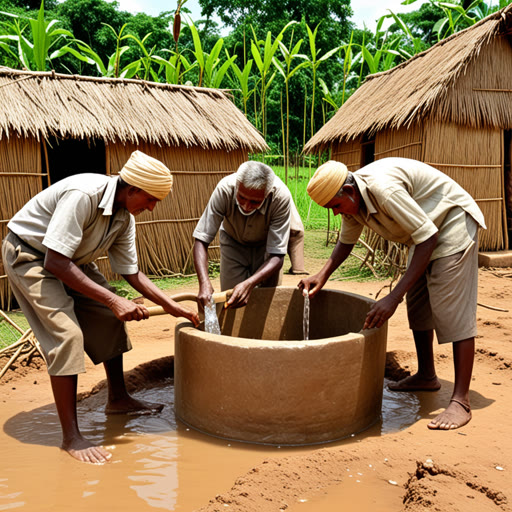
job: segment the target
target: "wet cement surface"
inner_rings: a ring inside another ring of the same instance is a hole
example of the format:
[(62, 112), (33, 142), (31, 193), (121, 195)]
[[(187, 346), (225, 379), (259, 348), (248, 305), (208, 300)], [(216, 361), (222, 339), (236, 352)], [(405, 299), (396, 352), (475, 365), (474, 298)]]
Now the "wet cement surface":
[[(103, 411), (105, 397), (100, 393), (79, 403), (79, 424), (84, 435), (96, 443), (104, 445), (113, 451), (113, 461), (103, 466), (95, 466), (79, 463), (58, 448), (62, 435), (54, 404), (31, 408), (9, 417), (2, 413), (3, 427), (0, 481), (0, 510), (48, 511), (117, 510), (142, 512), (157, 509), (189, 512), (204, 505), (215, 495), (230, 487), (235, 479), (263, 459), (311, 452), (320, 446), (292, 447), (262, 446), (217, 439), (189, 428), (174, 418), (173, 405), (174, 389), (171, 379), (158, 386), (138, 391), (135, 396), (143, 400), (167, 404), (161, 414), (150, 416), (106, 416)], [(298, 511), (321, 510), (327, 512), (338, 509), (342, 495), (359, 504), (358, 511), (376, 510), (374, 498), (378, 496), (383, 510), (389, 510), (400, 501), (401, 490), (394, 488), (384, 481), (377, 481), (370, 468), (360, 475), (347, 469), (347, 479), (324, 497), (305, 496), (296, 505)], [(332, 446), (361, 442), (364, 438), (385, 435), (404, 429), (417, 421), (422, 402), (417, 395), (395, 393), (385, 389), (382, 419), (368, 430), (325, 446)]]

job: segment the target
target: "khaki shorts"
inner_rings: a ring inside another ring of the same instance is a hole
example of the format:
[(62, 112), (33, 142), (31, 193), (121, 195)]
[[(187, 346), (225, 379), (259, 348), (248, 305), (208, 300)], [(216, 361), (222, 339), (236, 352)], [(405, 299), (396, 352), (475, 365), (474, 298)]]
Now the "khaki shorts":
[(415, 331), (424, 331), (434, 329), (439, 343), (455, 342), (475, 337), (477, 333), (476, 319), (478, 272), (478, 243), (476, 235), (474, 241), (466, 250), (455, 254), (432, 261), (425, 272), (407, 294), (407, 309), (410, 328)]
[[(131, 345), (126, 332), (124, 323), (118, 320), (109, 308), (67, 287), (52, 274), (44, 269), (44, 255), (26, 244), (10, 231), (2, 243), (2, 255), (4, 267), (14, 294), (36, 337), (41, 345), (47, 364), (49, 374), (55, 376), (73, 375), (85, 372), (84, 350), (95, 364), (109, 360), (131, 349)], [(107, 281), (94, 264), (88, 264), (79, 268), (96, 283), (106, 288), (111, 289)]]

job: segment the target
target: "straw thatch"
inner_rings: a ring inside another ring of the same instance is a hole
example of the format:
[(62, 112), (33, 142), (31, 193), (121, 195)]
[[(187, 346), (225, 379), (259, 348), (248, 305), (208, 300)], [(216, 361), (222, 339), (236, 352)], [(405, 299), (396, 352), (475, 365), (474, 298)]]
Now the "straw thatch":
[[(20, 71), (0, 67), (0, 155), (0, 235), (4, 238), (8, 221), (27, 201), (51, 182), (52, 171), (50, 153), (59, 152), (59, 144), (71, 139), (80, 141), (102, 156), (102, 172), (108, 175), (118, 173), (133, 151), (139, 149), (165, 163), (174, 175), (173, 192), (151, 212), (137, 216), (137, 246), (140, 269), (150, 275), (165, 275), (185, 273), (192, 269), (191, 251), (193, 242), (192, 232), (215, 186), (222, 177), (235, 171), (248, 157), (248, 153), (265, 151), (267, 147), (263, 138), (231, 101), (228, 93), (218, 90), (161, 84), (132, 80), (109, 79)], [(0, 306), (9, 310), (11, 296), (0, 260)], [(109, 278), (114, 278), (105, 256), (96, 262)], [(215, 241), (211, 246), (211, 257), (218, 257), (218, 248)], [(69, 175), (73, 174), (74, 161), (70, 158)]]
[(338, 111), (335, 116), (310, 139), (303, 150), (307, 153), (317, 153), (329, 148), (332, 158), (344, 161), (353, 172), (371, 161), (393, 156), (411, 158), (423, 161), (441, 170), (460, 184), (474, 197), (485, 216), (488, 230), (481, 233), (480, 248), (488, 250), (508, 248), (507, 216), (506, 209), (507, 189), (511, 187), (507, 164), (511, 157), (510, 131), (512, 127), (512, 4), (467, 29), (453, 35), (391, 70), (369, 76), (364, 83)]
[(261, 136), (229, 99), (226, 93), (220, 90), (163, 84), (134, 80), (88, 77), (41, 72), (21, 71), (0, 67), (0, 138), (9, 137), (15, 134), (25, 137), (33, 137), (37, 140), (56, 134), (62, 137), (85, 138), (97, 138), (112, 142), (145, 142), (161, 146), (165, 145), (210, 148), (228, 150), (243, 149), (254, 152), (266, 150), (266, 145)]

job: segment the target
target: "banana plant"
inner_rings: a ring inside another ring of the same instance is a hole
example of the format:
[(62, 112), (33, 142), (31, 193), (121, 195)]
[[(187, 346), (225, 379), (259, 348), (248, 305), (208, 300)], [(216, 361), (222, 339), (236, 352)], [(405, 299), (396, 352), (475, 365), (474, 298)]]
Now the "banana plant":
[(487, 9), (480, 10), (476, 9), (484, 3), (483, 0), (474, 0), (466, 9), (461, 5), (445, 2), (434, 2), (444, 12), (445, 16), (434, 25), (433, 32), (437, 34), (439, 41), (452, 34), (466, 27), (474, 24), (485, 16)]
[[(13, 22), (2, 22), (2, 26), (4, 34), (0, 36), (0, 48), (18, 60), (22, 66), (29, 70), (38, 71), (45, 71), (47, 68), (47, 63), (59, 56), (58, 51), (50, 54), (50, 49), (67, 38), (73, 39), (73, 34), (68, 30), (55, 27), (59, 20), (46, 21), (44, 15), (44, 0), (42, 0), (37, 19), (30, 18), (6, 12), (1, 12), (1, 14), (14, 19)], [(23, 21), (28, 21), (28, 23), (22, 24)]]

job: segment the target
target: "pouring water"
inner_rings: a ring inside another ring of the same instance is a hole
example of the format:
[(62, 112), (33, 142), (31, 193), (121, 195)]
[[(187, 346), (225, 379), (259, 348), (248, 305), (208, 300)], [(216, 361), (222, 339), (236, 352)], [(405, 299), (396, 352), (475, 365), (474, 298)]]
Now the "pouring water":
[(309, 340), (309, 326), (310, 306), (309, 293), (306, 289), (303, 292), (304, 299), (303, 320), (303, 339), (305, 340)]
[(213, 296), (211, 296), (209, 304), (206, 304), (204, 308), (205, 320), (205, 332), (216, 334), (221, 334), (221, 332), (216, 310), (216, 308)]

